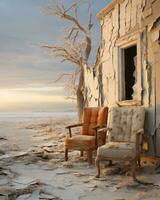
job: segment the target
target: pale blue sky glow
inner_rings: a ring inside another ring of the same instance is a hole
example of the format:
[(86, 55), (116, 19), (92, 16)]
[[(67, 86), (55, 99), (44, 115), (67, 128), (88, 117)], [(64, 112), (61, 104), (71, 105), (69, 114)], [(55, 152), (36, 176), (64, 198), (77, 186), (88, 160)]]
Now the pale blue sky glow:
[[(42, 14), (42, 8), (43, 8), (52, 1), (49, 0), (0, 0), (0, 92), (1, 98), (6, 91), (16, 91), (20, 96), (20, 93), (28, 94), (28, 98), (32, 94), (41, 96), (45, 103), (47, 102), (45, 96), (50, 98), (49, 103), (55, 98), (55, 102), (59, 95), (59, 102), (61, 98), (66, 103), (65, 97), (66, 93), (61, 82), (55, 84), (54, 81), (62, 72), (69, 72), (74, 68), (69, 63), (61, 64), (58, 60), (54, 60), (48, 52), (39, 47), (43, 44), (57, 44), (61, 39), (64, 28), (62, 22), (55, 17)], [(99, 38), (99, 24), (96, 18), (96, 13), (106, 6), (109, 0), (93, 0), (93, 7), (94, 25), (93, 36), (98, 42)], [(0, 102), (0, 111), (5, 109), (2, 100)], [(7, 105), (13, 107), (13, 102), (8, 100)], [(81, 19), (85, 22), (85, 17), (83, 14)], [(99, 43), (94, 43), (94, 50), (98, 44)], [(73, 0), (67, 0), (69, 5)], [(5, 96), (6, 100), (7, 96)], [(23, 101), (19, 103), (23, 103)]]

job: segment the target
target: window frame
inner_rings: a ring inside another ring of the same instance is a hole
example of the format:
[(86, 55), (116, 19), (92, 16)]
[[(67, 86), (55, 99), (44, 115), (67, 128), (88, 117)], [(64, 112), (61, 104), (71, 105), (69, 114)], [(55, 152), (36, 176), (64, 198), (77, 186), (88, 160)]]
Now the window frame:
[(141, 51), (142, 53), (141, 44), (141, 34), (136, 32), (126, 36), (124, 36), (118, 39), (116, 42), (115, 52), (116, 52), (115, 60), (115, 64), (116, 68), (115, 67), (116, 75), (116, 100), (118, 101), (125, 100), (125, 89), (124, 70), (124, 49), (128, 48), (132, 46), (136, 45), (137, 49), (137, 61), (135, 77), (135, 85), (132, 87), (134, 87), (133, 98), (135, 100), (141, 101), (142, 102), (142, 60), (142, 56)]

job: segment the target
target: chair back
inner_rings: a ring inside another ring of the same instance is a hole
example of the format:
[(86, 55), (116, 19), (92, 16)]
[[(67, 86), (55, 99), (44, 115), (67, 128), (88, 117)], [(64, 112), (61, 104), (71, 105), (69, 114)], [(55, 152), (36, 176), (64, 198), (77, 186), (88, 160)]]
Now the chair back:
[(89, 108), (84, 108), (82, 121), (84, 125), (83, 125), (81, 133), (83, 134), (81, 135), (93, 135), (95, 134), (95, 130), (92, 128), (98, 125), (99, 126), (105, 125), (107, 124), (108, 112), (108, 107), (87, 107)]
[(135, 106), (131, 107), (113, 107), (112, 109), (111, 107), (109, 120), (108, 127), (112, 129), (108, 132), (108, 141), (121, 142), (136, 142), (136, 135), (137, 131), (143, 128), (144, 128), (145, 110), (145, 108), (140, 106)]

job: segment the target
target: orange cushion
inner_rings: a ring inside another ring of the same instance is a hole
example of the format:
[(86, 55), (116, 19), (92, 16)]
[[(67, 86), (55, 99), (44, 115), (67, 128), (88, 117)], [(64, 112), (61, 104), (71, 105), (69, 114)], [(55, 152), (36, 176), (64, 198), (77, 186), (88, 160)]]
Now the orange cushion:
[(85, 108), (83, 114), (83, 124), (84, 124), (82, 128), (82, 135), (93, 135), (95, 134), (95, 130), (92, 128), (98, 125), (100, 126), (106, 124), (107, 124), (108, 111), (108, 107), (87, 107), (89, 108)]
[(100, 125), (102, 125), (107, 124), (108, 112), (108, 107), (103, 107), (99, 108), (99, 109), (97, 121), (97, 124)]
[(81, 150), (85, 150), (96, 149), (95, 138), (95, 136), (81, 135), (77, 135), (79, 136), (74, 136), (70, 138), (66, 138), (65, 141), (65, 147), (69, 149)]

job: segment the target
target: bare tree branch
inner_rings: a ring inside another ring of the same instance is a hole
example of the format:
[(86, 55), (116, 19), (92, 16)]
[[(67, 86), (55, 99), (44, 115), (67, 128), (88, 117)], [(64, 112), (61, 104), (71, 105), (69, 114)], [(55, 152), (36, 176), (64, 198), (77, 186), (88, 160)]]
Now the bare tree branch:
[(67, 61), (69, 61), (73, 63), (74, 64), (78, 65), (80, 68), (81, 62), (81, 53), (82, 55), (81, 51), (81, 47), (77, 45), (78, 46), (74, 46), (69, 43), (68, 43), (64, 46), (66, 47), (58, 46), (53, 46), (43, 45), (42, 47), (46, 48), (51, 50), (51, 51), (54, 55), (54, 56), (62, 58), (62, 62)]
[(62, 79), (64, 76), (72, 76), (72, 73), (64, 73), (62, 74), (54, 81), (55, 83)]
[(56, 16), (63, 20), (69, 21), (71, 25), (72, 26), (68, 25), (69, 29), (65, 30), (66, 36), (63, 38), (65, 38), (65, 42), (59, 45), (54, 44), (53, 46), (49, 45), (43, 45), (42, 47), (48, 49), (52, 52), (54, 56), (61, 59), (61, 62), (65, 62), (67, 61), (78, 67), (76, 68), (75, 72), (71, 73), (64, 73), (57, 78), (56, 82), (66, 76), (68, 77), (68, 84), (65, 86), (70, 89), (72, 96), (76, 95), (77, 97), (77, 106), (79, 110), (79, 120), (84, 106), (84, 70), (85, 63), (88, 66), (90, 54), (91, 54), (92, 42), (90, 33), (93, 26), (92, 19), (91, 4), (91, 0), (87, 0), (88, 3), (89, 1), (88, 12), (88, 18), (86, 26), (82, 24), (81, 20), (78, 19), (79, 4), (85, 1), (79, 0), (81, 1), (71, 4), (67, 9), (64, 5), (64, 0), (58, 0), (57, 3), (52, 4), (46, 7), (45, 11), (46, 13), (47, 14)]
[(92, 5), (91, 1), (89, 1), (89, 5), (88, 10), (89, 17), (88, 28), (89, 32), (90, 32), (93, 26), (92, 19), (91, 5)]
[(61, 6), (57, 4), (57, 5), (52, 4), (46, 7), (46, 12), (51, 15), (54, 14), (52, 15), (56, 15), (62, 18), (63, 19), (69, 20), (70, 21), (74, 23), (80, 30), (86, 34), (87, 34), (87, 31), (86, 30), (80, 23), (76, 18), (75, 16), (68, 14), (69, 11), (74, 8), (77, 7), (77, 3), (72, 4), (68, 9), (65, 9), (64, 5), (61, 5)]
[[(81, 55), (85, 57), (83, 59), (83, 57), (81, 58), (85, 61), (82, 63), (88, 63), (89, 55), (90, 57), (91, 47), (91, 39), (89, 35), (91, 30), (93, 26), (92, 19), (91, 7), (91, 3), (89, 1), (89, 6), (88, 10), (89, 16), (89, 20), (87, 28), (86, 28), (82, 25), (78, 19), (77, 15), (78, 3), (73, 3), (69, 8), (65, 8), (63, 4), (62, 5), (56, 4), (52, 4), (46, 7), (46, 12), (49, 14), (55, 15), (61, 18), (62, 19), (64, 19), (73, 23), (73, 25), (68, 32), (68, 36), (65, 38), (70, 40), (74, 45), (76, 41), (80, 32), (84, 34), (83, 46), (84, 50), (84, 54)], [(69, 14), (70, 11), (74, 11), (74, 16), (73, 14)]]
[(73, 44), (75, 44), (77, 38), (79, 33), (79, 31), (77, 31), (73, 39)]

